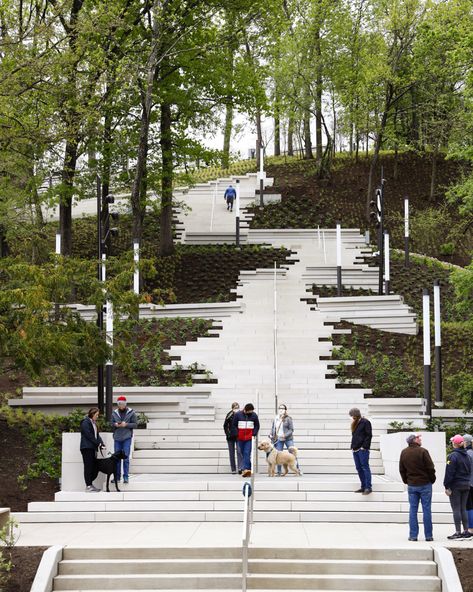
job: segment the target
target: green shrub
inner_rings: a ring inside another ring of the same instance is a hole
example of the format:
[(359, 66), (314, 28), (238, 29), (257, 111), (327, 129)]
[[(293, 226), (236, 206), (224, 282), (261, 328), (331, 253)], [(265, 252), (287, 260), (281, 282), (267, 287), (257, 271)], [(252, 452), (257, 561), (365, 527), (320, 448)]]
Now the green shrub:
[(448, 377), (447, 382), (449, 388), (455, 391), (457, 404), (467, 412), (473, 411), (473, 373), (463, 371)]

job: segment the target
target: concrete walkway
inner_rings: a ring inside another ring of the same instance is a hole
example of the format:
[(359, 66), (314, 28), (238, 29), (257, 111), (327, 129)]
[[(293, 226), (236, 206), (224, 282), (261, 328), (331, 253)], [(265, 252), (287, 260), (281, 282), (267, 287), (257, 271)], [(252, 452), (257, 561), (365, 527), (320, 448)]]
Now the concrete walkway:
[[(17, 545), (24, 546), (49, 545), (63, 545), (79, 547), (206, 547), (237, 547), (241, 545), (242, 523), (201, 522), (161, 523), (131, 523), (92, 523), (20, 524), (21, 535)], [(425, 543), (421, 533), (419, 542), (413, 543), (407, 541), (408, 532), (407, 525), (395, 524), (278, 523), (256, 523), (253, 527), (251, 537), (251, 546), (260, 547), (315, 548), (324, 547), (347, 548), (355, 547), (364, 548), (412, 548), (436, 546), (466, 548), (473, 548), (473, 541), (448, 541), (447, 537), (454, 531), (454, 527), (446, 524), (434, 525), (434, 543)]]

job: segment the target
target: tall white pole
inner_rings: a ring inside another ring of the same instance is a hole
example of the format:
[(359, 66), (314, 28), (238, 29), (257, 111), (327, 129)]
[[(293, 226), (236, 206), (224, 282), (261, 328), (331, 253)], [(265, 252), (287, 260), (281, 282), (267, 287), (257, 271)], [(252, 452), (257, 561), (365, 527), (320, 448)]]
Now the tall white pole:
[(340, 296), (342, 295), (342, 259), (341, 236), (341, 223), (337, 220), (336, 227), (336, 253), (337, 275), (337, 295)]
[(240, 182), (238, 178), (236, 181), (236, 202), (235, 206), (236, 222), (236, 246), (239, 247), (240, 245)]
[(325, 235), (325, 231), (323, 231), (322, 234), (323, 247), (324, 259), (324, 263), (327, 264), (327, 260), (326, 245)]
[(139, 243), (136, 239), (133, 244), (134, 262), (134, 270), (133, 285), (133, 289), (135, 294), (140, 294), (140, 288), (139, 283), (140, 285), (139, 262), (140, 256), (139, 247)]
[(218, 180), (215, 183), (215, 187), (213, 197), (211, 213), (210, 224), (210, 232), (214, 231), (213, 230), (214, 214), (217, 196)]
[(389, 295), (390, 291), (390, 243), (389, 234), (386, 230), (384, 233), (384, 258), (385, 262), (384, 275), (385, 283), (384, 281), (385, 287), (385, 295)]
[(278, 355), (277, 332), (277, 273), (276, 262), (274, 262), (274, 301), (273, 305), (274, 323), (273, 333), (274, 345), (274, 389), (275, 411), (277, 414), (278, 402)]
[(59, 233), (57, 233), (55, 239), (56, 237), (55, 244), (55, 253), (58, 255), (62, 254), (61, 253), (61, 234)]
[(404, 236), (405, 256), (405, 260), (404, 264), (406, 268), (409, 267), (409, 201), (408, 197), (405, 197), (404, 202)]
[(263, 197), (264, 185), (265, 176), (264, 169), (264, 150), (262, 145), (260, 145), (260, 163), (259, 180), (260, 202), (260, 207), (264, 207), (264, 201)]
[(430, 418), (431, 414), (431, 358), (430, 335), (430, 298), (429, 291), (426, 289), (423, 290), (423, 351), (424, 373), (424, 396), (426, 409), (426, 413)]
[(442, 367), (441, 342), (441, 289), (439, 280), (435, 280), (434, 285), (434, 327), (435, 333), (434, 337), (435, 343), (434, 353), (435, 365), (435, 402), (436, 406), (443, 407)]

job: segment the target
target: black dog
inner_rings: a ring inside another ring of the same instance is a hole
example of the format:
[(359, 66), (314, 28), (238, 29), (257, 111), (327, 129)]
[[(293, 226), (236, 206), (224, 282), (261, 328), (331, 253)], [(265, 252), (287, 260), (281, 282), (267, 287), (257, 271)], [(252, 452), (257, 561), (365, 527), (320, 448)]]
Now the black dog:
[(107, 475), (106, 490), (108, 492), (110, 492), (109, 485), (111, 475), (113, 475), (115, 483), (116, 491), (119, 492), (117, 473), (117, 461), (126, 459), (127, 455), (123, 451), (119, 451), (105, 458), (97, 458), (97, 467), (98, 471), (103, 473)]

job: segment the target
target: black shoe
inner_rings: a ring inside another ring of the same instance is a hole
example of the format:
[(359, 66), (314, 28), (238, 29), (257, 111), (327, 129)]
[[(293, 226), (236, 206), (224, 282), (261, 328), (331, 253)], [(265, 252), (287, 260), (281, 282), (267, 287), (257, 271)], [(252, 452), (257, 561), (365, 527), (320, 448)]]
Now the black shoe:
[(364, 488), (361, 488), (357, 490), (353, 493), (363, 493), (365, 491)]
[(241, 475), (243, 471), (240, 469), (239, 471), (238, 469), (238, 474)]
[(417, 542), (418, 540), (417, 538), (413, 538), (409, 537), (408, 540), (408, 541)]
[(434, 541), (433, 537), (428, 537), (430, 538), (426, 538), (425, 541), (428, 542), (432, 542)]
[(462, 533), (454, 533), (454, 534), (447, 537), (447, 539), (452, 540), (459, 540), (464, 538)]
[(372, 493), (372, 489), (365, 489), (362, 493), (362, 495), (368, 495)]
[(465, 539), (469, 539), (473, 538), (473, 534), (468, 531), (464, 531), (462, 534), (462, 538)]

